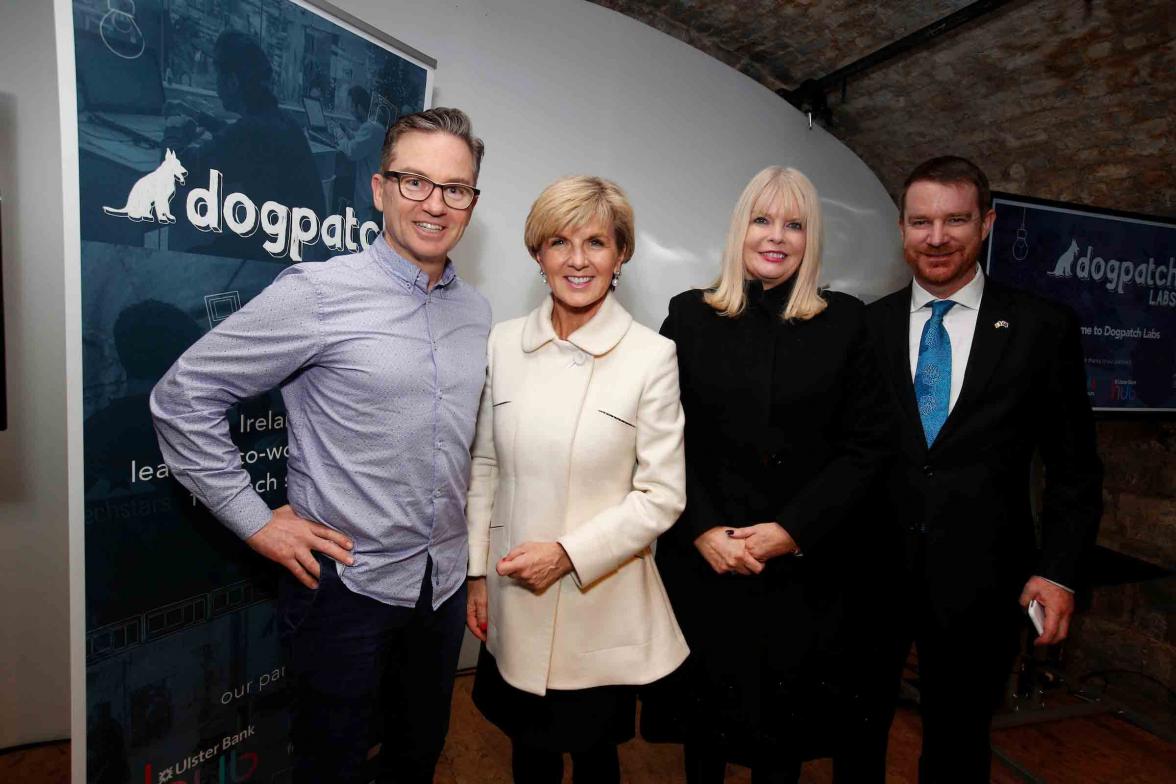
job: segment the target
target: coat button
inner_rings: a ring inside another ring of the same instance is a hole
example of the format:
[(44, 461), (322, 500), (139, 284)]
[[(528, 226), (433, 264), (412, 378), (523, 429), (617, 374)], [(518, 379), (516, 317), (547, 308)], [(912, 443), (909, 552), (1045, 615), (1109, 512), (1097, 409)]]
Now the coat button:
[(933, 467), (929, 464), (922, 466), (923, 473), (928, 477), (934, 476), (934, 472)]

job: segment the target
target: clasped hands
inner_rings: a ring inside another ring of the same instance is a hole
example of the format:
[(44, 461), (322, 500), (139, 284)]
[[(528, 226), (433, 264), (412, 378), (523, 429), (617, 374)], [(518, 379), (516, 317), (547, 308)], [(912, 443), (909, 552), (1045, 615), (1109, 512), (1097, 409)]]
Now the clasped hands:
[(733, 573), (744, 575), (753, 575), (762, 572), (765, 562), (773, 558), (799, 552), (799, 547), (788, 532), (776, 522), (766, 522), (738, 528), (719, 526), (710, 529), (696, 538), (694, 544), (702, 556), (716, 573), (722, 574)]

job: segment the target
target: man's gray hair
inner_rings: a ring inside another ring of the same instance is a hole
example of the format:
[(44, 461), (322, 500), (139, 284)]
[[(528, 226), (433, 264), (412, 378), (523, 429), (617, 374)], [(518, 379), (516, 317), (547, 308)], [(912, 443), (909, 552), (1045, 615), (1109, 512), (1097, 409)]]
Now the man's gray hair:
[(456, 108), (438, 107), (402, 116), (387, 130), (381, 154), (381, 165), (383, 169), (389, 169), (397, 141), (402, 134), (410, 131), (447, 132), (463, 140), (469, 148), (474, 159), (474, 184), (476, 184), (484, 151), (484, 144), (482, 140), (473, 135), (472, 123), (468, 115)]

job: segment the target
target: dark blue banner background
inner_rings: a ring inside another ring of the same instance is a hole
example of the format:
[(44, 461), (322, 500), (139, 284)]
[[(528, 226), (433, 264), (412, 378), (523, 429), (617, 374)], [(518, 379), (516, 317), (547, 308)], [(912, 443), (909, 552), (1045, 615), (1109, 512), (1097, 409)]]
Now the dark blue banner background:
[[(379, 233), (367, 186), (384, 128), (402, 114), (426, 105), (427, 70), (289, 0), (74, 0), (78, 96), (79, 174), (82, 244), (88, 773), (89, 782), (210, 784), (286, 780), (288, 764), (285, 676), (271, 605), (276, 572), (225, 529), (170, 476), (160, 457), (146, 402), (152, 386), (187, 347), (264, 288), (286, 265), (356, 249)], [(229, 426), (257, 490), (273, 508), (285, 502), (286, 430), (280, 395), (275, 392), (235, 407)], [(372, 141), (362, 151), (344, 142), (365, 135)]]
[(1092, 406), (1110, 410), (1176, 409), (1176, 225), (1163, 219), (1134, 216), (996, 194), (993, 202), (998, 216), (989, 241), (987, 271), (993, 278), (1072, 306), (1079, 317)]

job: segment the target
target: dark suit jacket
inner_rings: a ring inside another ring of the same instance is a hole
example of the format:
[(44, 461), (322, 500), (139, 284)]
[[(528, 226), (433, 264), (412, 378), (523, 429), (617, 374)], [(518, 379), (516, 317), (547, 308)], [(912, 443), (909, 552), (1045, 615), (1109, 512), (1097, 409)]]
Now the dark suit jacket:
[[(927, 591), (937, 614), (964, 611), (980, 602), (1015, 597), (1030, 575), (1039, 575), (1070, 587), (1077, 587), (1079, 561), (1093, 540), (1101, 514), (1102, 467), (1099, 461), (1076, 318), (1067, 308), (987, 279), (960, 396), (932, 447), (927, 447), (917, 410), (911, 376), (908, 335), (911, 290), (909, 286), (872, 304), (866, 311), (900, 431), (886, 485), (892, 517), (904, 540), (907, 570)], [(1041, 512), (1041, 542), (1037, 544), (1030, 498), (1030, 464), (1038, 449), (1046, 470)]]

